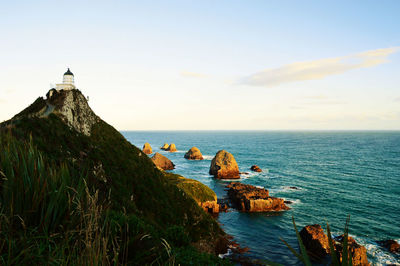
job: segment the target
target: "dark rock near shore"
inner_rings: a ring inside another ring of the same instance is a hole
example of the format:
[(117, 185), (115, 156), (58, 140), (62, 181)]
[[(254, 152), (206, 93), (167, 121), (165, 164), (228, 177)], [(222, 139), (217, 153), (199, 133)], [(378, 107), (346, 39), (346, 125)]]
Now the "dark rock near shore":
[(172, 161), (168, 159), (168, 158), (157, 152), (156, 152), (154, 156), (151, 159), (155, 165), (159, 168), (163, 170), (171, 170), (175, 168), (175, 166), (172, 162)]
[[(324, 232), (319, 224), (312, 225), (307, 225), (300, 231), (300, 235), (309, 255), (316, 260), (320, 260), (326, 257), (330, 252), (328, 236)], [(366, 248), (358, 244), (352, 237), (348, 237), (348, 244), (349, 254), (351, 254), (353, 265), (370, 265), (367, 258)], [(344, 236), (342, 235), (333, 240), (336, 253), (340, 262), (342, 261), (343, 245)]]
[(384, 240), (382, 241), (377, 241), (378, 244), (384, 247), (390, 251), (388, 252), (395, 253), (400, 253), (400, 245), (397, 241), (393, 240)]
[(198, 148), (197, 147), (193, 147), (184, 155), (184, 159), (185, 158), (189, 160), (203, 160), (203, 158), (202, 154)]
[(239, 173), (239, 169), (236, 161), (233, 155), (225, 150), (221, 150), (217, 152), (216, 156), (212, 159), (210, 168), (209, 173), (215, 177), (221, 179), (238, 179), (240, 178)]
[(270, 197), (268, 190), (250, 185), (246, 185), (238, 182), (234, 183), (233, 182), (227, 186), (229, 188), (228, 193), (229, 198), (232, 202), (239, 210), (247, 212), (260, 212), (279, 211), (291, 209), (285, 205), (284, 200), (280, 198)]
[[(358, 265), (365, 266), (370, 265), (367, 258), (367, 254), (366, 249), (364, 246), (360, 245), (356, 242), (354, 238), (350, 237), (348, 237), (348, 245), (349, 253), (350, 253), (352, 257), (352, 261), (353, 265)], [(342, 260), (342, 253), (344, 236), (342, 235), (337, 238), (336, 239), (335, 247), (338, 258), (341, 263)]]
[(256, 165), (252, 165), (254, 166), (251, 166), (250, 170), (254, 171), (255, 172), (262, 172), (262, 169), (258, 168), (260, 167)]
[(300, 232), (301, 240), (302, 238), (303, 243), (311, 257), (319, 259), (326, 256), (330, 253), (329, 244), (328, 238), (319, 224), (312, 225), (308, 225), (303, 228)]

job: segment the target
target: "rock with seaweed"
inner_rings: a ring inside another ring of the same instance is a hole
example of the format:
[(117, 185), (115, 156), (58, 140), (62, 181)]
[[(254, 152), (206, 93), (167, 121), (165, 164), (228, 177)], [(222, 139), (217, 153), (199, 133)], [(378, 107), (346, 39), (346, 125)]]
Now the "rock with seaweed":
[(177, 264), (193, 263), (198, 264), (227, 264), (215, 256), (216, 243), (226, 236), (216, 221), (201, 208), (192, 194), (183, 191), (177, 183), (156, 167), (142, 151), (127, 141), (118, 131), (94, 114), (80, 90), (52, 91), (47, 99), (39, 98), (30, 106), (8, 121), (0, 124), (1, 184), (1, 217), (15, 217), (2, 224), (0, 240), (0, 259), (15, 264), (72, 264), (79, 265), (96, 264), (164, 264), (173, 261)]

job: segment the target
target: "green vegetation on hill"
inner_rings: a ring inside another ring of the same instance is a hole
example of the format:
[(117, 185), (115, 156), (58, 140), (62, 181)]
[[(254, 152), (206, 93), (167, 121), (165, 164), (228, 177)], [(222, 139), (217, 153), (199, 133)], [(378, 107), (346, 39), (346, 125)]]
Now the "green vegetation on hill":
[(0, 264), (70, 264), (74, 265), (145, 264), (204, 264), (215, 265), (228, 263), (212, 255), (217, 241), (225, 235), (215, 220), (198, 206), (195, 200), (207, 200), (213, 198), (213, 194), (202, 186), (195, 186), (192, 181), (187, 181), (181, 177), (159, 171), (144, 153), (124, 139), (120, 133), (103, 121), (98, 122), (92, 129), (90, 136), (86, 136), (68, 127), (58, 116), (51, 114), (46, 118), (28, 117), (29, 112), (24, 112), (20, 118), (4, 125), (0, 130)]

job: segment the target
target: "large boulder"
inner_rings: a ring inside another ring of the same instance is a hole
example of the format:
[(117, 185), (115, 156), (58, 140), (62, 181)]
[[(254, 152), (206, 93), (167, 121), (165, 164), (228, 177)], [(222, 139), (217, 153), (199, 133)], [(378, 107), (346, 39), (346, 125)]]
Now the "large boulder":
[[(370, 265), (367, 258), (367, 252), (365, 247), (361, 245), (358, 244), (352, 237), (348, 237), (348, 248), (352, 258), (352, 264), (355, 265), (366, 266)], [(342, 262), (342, 256), (343, 244), (344, 236), (342, 235), (335, 240), (337, 240), (335, 246), (335, 247), (339, 261)]]
[(146, 142), (143, 147), (142, 150), (145, 154), (150, 154), (152, 153), (152, 149), (149, 143)]
[(163, 143), (165, 144), (161, 147), (159, 148), (162, 150), (167, 150), (169, 146), (169, 144), (167, 143)]
[(196, 147), (192, 147), (184, 156), (184, 158), (191, 160), (203, 160), (203, 158), (202, 154), (198, 148)]
[(227, 185), (228, 191), (228, 195), (231, 201), (235, 207), (241, 211), (248, 212), (262, 212), (279, 211), (291, 209), (285, 205), (284, 200), (280, 198), (270, 197), (268, 190), (250, 185), (247, 185), (237, 182)]
[(209, 173), (215, 177), (221, 179), (238, 179), (240, 178), (238, 165), (233, 155), (225, 150), (221, 150), (217, 152), (216, 156), (212, 159), (210, 168)]
[(174, 143), (171, 143), (167, 149), (165, 150), (171, 152), (176, 152), (177, 151), (176, 147)]
[(260, 168), (258, 167), (260, 166), (254, 165), (252, 166), (251, 166), (250, 170), (251, 170), (255, 172), (262, 172), (262, 169)]
[(159, 168), (163, 170), (171, 170), (175, 168), (175, 166), (172, 162), (172, 161), (168, 159), (168, 158), (157, 152), (156, 152), (152, 158), (151, 159), (155, 165)]
[(400, 253), (400, 245), (397, 241), (393, 240), (384, 240), (382, 241), (378, 241), (378, 244), (384, 247), (390, 251), (388, 252), (395, 253)]
[(326, 256), (330, 253), (329, 243), (328, 238), (319, 224), (315, 224), (313, 225), (307, 225), (300, 231), (300, 235), (303, 243), (311, 257), (318, 259), (324, 258)]

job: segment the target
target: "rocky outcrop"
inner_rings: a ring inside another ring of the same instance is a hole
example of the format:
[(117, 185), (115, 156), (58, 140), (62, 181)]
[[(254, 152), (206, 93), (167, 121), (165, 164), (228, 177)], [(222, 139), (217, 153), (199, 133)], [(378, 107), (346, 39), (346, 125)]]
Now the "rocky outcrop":
[(240, 178), (238, 165), (233, 155), (225, 150), (221, 150), (217, 152), (216, 156), (212, 159), (210, 168), (209, 173), (215, 177), (215, 178), (224, 179), (238, 179)]
[(163, 143), (165, 144), (161, 147), (159, 148), (162, 150), (167, 150), (169, 148), (169, 144), (167, 143)]
[[(330, 254), (329, 241), (327, 236), (319, 224), (315, 224), (313, 225), (307, 225), (300, 231), (300, 235), (303, 243), (306, 248), (308, 253), (313, 259), (320, 260)], [(349, 254), (351, 254), (353, 265), (369, 265), (367, 257), (366, 248), (356, 243), (356, 242), (352, 237), (348, 237), (348, 244)], [(333, 240), (336, 253), (340, 262), (342, 261), (343, 245), (343, 241), (344, 237), (342, 235)]]
[(216, 214), (220, 212), (220, 206), (217, 202), (217, 200), (213, 201), (208, 201), (200, 203), (199, 204), (203, 209), (205, 211), (211, 214)]
[(203, 160), (203, 158), (202, 154), (198, 148), (196, 147), (192, 147), (184, 156), (184, 158), (191, 160)]
[(311, 257), (316, 258), (323, 258), (329, 254), (330, 252), (329, 243), (328, 238), (319, 224), (315, 224), (313, 225), (308, 225), (303, 228), (300, 232), (301, 240), (302, 238), (303, 243)]
[(150, 154), (152, 153), (152, 149), (150, 144), (146, 142), (143, 147), (142, 150), (145, 154)]
[[(358, 244), (352, 237), (348, 237), (348, 248), (352, 258), (352, 264), (355, 265), (366, 266), (370, 265), (368, 261), (367, 256), (366, 248), (363, 246)], [(342, 262), (342, 258), (343, 242), (344, 238), (343, 235), (336, 238), (336, 240), (335, 247), (338, 258), (340, 262)]]
[(168, 159), (168, 158), (157, 152), (156, 152), (152, 158), (151, 159), (155, 165), (159, 168), (163, 170), (171, 170), (175, 168), (175, 166), (172, 162), (172, 161)]
[(390, 251), (388, 252), (395, 253), (400, 253), (400, 245), (397, 241), (393, 240), (384, 240), (382, 241), (377, 241), (378, 244), (384, 247)]
[(177, 151), (176, 147), (174, 143), (171, 143), (167, 149), (165, 150), (171, 152), (176, 152)]
[(100, 121), (100, 119), (92, 110), (88, 104), (86, 97), (77, 89), (69, 90), (62, 90), (58, 91), (52, 88), (47, 94), (47, 99), (40, 98), (37, 100), (30, 106), (12, 118), (13, 120), (23, 116), (34, 117), (47, 117), (51, 114), (54, 114), (61, 118), (68, 126), (85, 135), (90, 136), (93, 125)]
[(270, 197), (268, 190), (250, 185), (246, 185), (238, 182), (235, 183), (233, 182), (227, 186), (228, 190), (228, 195), (231, 201), (235, 207), (241, 211), (248, 212), (260, 212), (281, 211), (291, 209), (286, 206), (283, 199), (274, 197)]
[(250, 170), (254, 171), (255, 172), (262, 172), (262, 169), (258, 168), (260, 167), (256, 165), (252, 165), (254, 166), (251, 166)]

